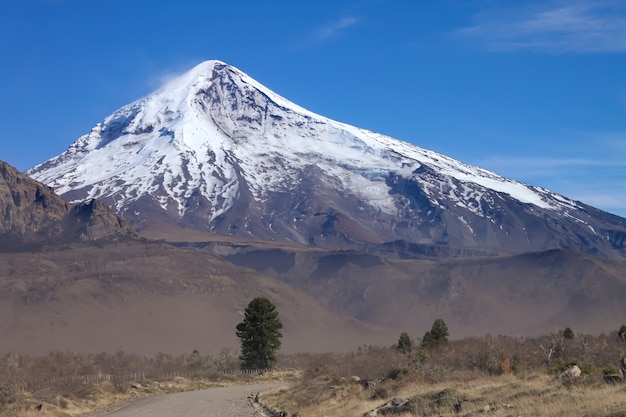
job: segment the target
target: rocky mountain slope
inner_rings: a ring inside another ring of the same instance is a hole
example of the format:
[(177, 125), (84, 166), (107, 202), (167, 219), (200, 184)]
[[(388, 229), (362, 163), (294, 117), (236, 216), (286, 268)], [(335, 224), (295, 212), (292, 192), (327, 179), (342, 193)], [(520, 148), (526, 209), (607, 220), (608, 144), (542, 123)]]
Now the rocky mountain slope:
[(538, 187), (523, 184), (387, 136), (340, 123), (312, 113), (283, 98), (235, 68), (218, 61), (206, 61), (172, 81), (154, 93), (116, 111), (71, 145), (66, 152), (29, 170), (28, 174), (52, 187), (67, 200), (78, 202), (98, 198), (129, 218), (140, 231), (168, 224), (218, 233), (294, 242), (330, 248), (351, 248), (397, 242), (477, 249), (495, 253), (515, 253), (560, 248), (597, 254), (614, 259), (625, 259), (626, 220), (609, 214)]
[(93, 240), (107, 238), (136, 238), (136, 234), (126, 219), (117, 215), (105, 204), (92, 200), (72, 205), (67, 203), (48, 187), (31, 179), (6, 163), (0, 160), (0, 246), (5, 249), (27, 245), (47, 244), (83, 240)]

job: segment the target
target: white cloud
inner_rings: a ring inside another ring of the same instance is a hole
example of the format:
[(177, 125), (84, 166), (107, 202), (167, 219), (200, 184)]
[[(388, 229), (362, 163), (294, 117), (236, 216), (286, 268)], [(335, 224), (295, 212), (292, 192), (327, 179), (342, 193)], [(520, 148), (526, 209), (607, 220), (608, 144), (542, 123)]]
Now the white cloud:
[(543, 175), (551, 172), (558, 173), (564, 169), (591, 168), (603, 168), (618, 167), (626, 169), (626, 162), (620, 164), (615, 161), (610, 161), (595, 159), (568, 157), (553, 157), (555, 158), (546, 157), (504, 157), (493, 156), (482, 160), (483, 166), (492, 167), (488, 169), (497, 170), (518, 171), (523, 172), (527, 175)]
[(571, 191), (573, 194), (569, 196), (576, 200), (581, 201), (596, 208), (600, 208), (606, 211), (613, 212), (622, 216), (626, 216), (626, 198), (613, 192), (606, 192), (610, 190), (595, 192), (591, 190), (580, 190), (572, 189)]
[(326, 23), (326, 24), (315, 27), (309, 32), (305, 39), (301, 39), (294, 47), (297, 49), (304, 49), (315, 48), (341, 36), (347, 31), (361, 23), (361, 20), (351, 15), (347, 15), (343, 17)]
[(618, 153), (606, 159), (596, 157), (590, 158), (569, 157), (565, 156), (549, 157), (534, 157), (530, 156), (510, 157), (501, 157), (493, 156), (483, 159), (478, 165), (496, 172), (501, 175), (533, 185), (540, 186), (592, 206), (626, 217), (626, 159)]
[(474, 16), (475, 24), (455, 31), (453, 35), (480, 42), (491, 52), (528, 50), (537, 52), (558, 53), (613, 53), (626, 52), (626, 3), (621, 0), (551, 0), (527, 2), (513, 7), (484, 10)]
[(347, 29), (356, 25), (358, 21), (355, 17), (351, 16), (345, 16), (338, 20), (329, 23), (320, 28), (316, 32), (315, 37), (318, 41), (322, 41), (339, 35)]
[[(570, 131), (566, 132), (554, 132), (541, 140), (546, 144), (538, 151), (523, 148), (524, 137), (509, 138), (515, 142), (521, 144), (519, 148), (513, 149), (507, 154), (491, 153), (475, 159), (471, 163), (493, 171), (505, 177), (517, 180), (531, 185), (540, 186), (570, 198), (626, 218), (626, 131)], [(540, 152), (540, 157), (534, 152)]]

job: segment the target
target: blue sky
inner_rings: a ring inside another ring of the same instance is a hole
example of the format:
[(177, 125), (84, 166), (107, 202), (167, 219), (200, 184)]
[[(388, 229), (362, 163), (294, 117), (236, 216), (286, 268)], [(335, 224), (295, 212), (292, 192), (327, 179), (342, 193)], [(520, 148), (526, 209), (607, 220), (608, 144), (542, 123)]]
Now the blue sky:
[(118, 108), (151, 92), (166, 79), (208, 59), (219, 59), (235, 66), (283, 96), (324, 116), (383, 133), (533, 185), (538, 185), (626, 217), (626, 2), (622, 0), (436, 0), (272, 1), (144, 0), (0, 0), (0, 158), (24, 170), (64, 151), (73, 141)]

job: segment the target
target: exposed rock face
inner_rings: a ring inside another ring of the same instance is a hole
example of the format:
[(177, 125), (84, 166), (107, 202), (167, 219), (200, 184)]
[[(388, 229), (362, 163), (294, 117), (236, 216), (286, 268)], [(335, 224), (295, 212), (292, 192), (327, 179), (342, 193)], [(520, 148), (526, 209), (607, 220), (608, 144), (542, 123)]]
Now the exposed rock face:
[(0, 226), (0, 232), (6, 238), (24, 239), (45, 238), (59, 235), (65, 218), (68, 214), (69, 206), (60, 198), (54, 194), (51, 188), (36, 182), (21, 174), (14, 168), (3, 162), (0, 165), (0, 212), (2, 219)]
[(136, 237), (135, 233), (128, 221), (112, 212), (106, 205), (93, 201), (72, 205), (67, 203), (50, 188), (22, 174), (10, 165), (0, 161), (0, 249), (9, 249), (25, 245), (118, 237)]
[(77, 237), (82, 240), (95, 240), (103, 238), (116, 237), (136, 237), (136, 233), (128, 221), (124, 217), (117, 215), (106, 205), (95, 200), (72, 205), (67, 219), (65, 223), (68, 237)]
[(422, 148), (383, 135), (327, 119), (282, 98), (237, 69), (217, 61), (204, 62), (152, 94), (116, 111), (71, 145), (66, 152), (28, 171), (35, 178), (53, 187), (69, 201), (83, 201), (98, 198), (129, 218), (139, 230), (155, 222), (231, 235), (286, 241), (330, 248), (356, 248), (364, 244), (378, 245), (390, 242), (487, 250), (514, 253), (560, 248), (586, 252), (622, 260), (626, 258), (626, 220), (537, 187), (523, 184)]

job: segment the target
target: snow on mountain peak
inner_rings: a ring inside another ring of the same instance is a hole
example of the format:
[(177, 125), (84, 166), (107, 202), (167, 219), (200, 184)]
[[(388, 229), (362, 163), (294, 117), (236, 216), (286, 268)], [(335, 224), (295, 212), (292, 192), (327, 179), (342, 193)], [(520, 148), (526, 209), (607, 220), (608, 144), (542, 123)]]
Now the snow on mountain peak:
[(331, 120), (311, 112), (278, 95), (237, 69), (220, 61), (205, 61), (166, 83), (155, 92), (118, 110), (76, 141), (66, 152), (30, 170), (29, 174), (75, 200), (107, 197), (120, 212), (126, 210), (131, 202), (144, 198), (155, 198), (163, 210), (184, 216), (198, 196), (207, 200), (207, 224), (228, 211), (243, 192), (249, 192), (256, 201), (265, 201), (270, 193), (291, 192), (303, 179), (307, 167), (314, 167), (329, 185), (355, 197), (370, 207), (390, 215), (396, 215), (404, 203), (392, 190), (391, 177), (396, 176), (417, 185), (434, 206), (444, 208), (451, 204), (464, 208), (479, 216), (486, 216), (484, 200), (493, 199), (492, 192), (506, 194), (520, 202), (551, 210), (577, 207), (576, 203), (561, 197), (557, 198), (547, 191), (503, 178), (491, 172), (464, 164), (453, 159), (386, 136)]

